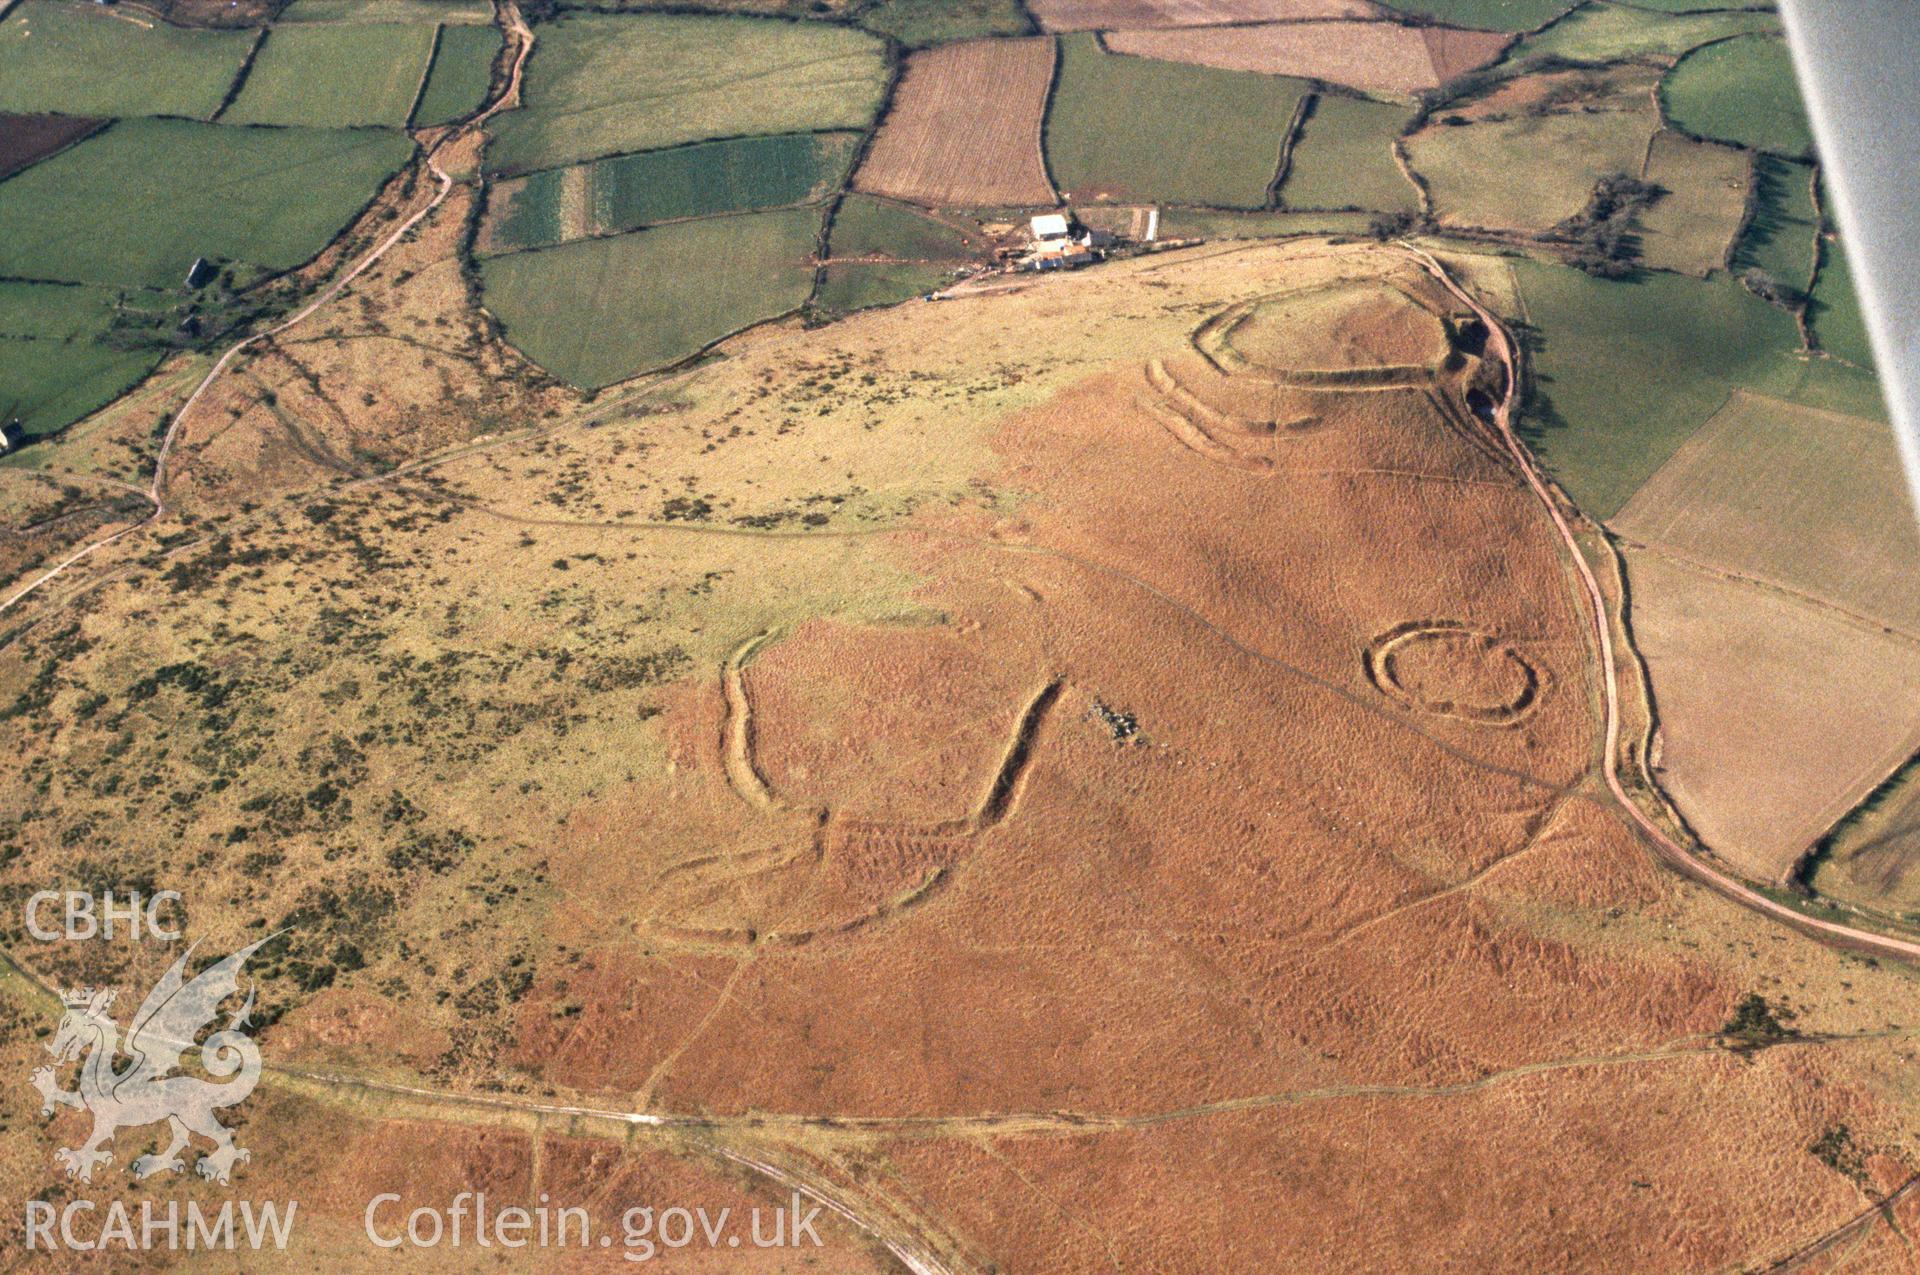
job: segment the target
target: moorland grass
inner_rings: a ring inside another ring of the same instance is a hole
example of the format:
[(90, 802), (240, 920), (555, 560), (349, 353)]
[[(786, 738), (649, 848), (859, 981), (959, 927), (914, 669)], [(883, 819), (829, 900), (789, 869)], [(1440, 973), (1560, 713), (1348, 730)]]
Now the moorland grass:
[(276, 28), (269, 33), (236, 100), (222, 116), (223, 123), (340, 127), (405, 125), (417, 97), (432, 49), (434, 28), (416, 24), (327, 24)]
[(1324, 94), (1317, 98), (1291, 153), (1291, 162), (1279, 195), (1282, 206), (1292, 209), (1361, 209), (1384, 212), (1419, 211), (1419, 192), (1402, 174), (1393, 157), (1392, 146), (1410, 117), (1409, 109), (1379, 102)]
[(1280, 145), (1306, 85), (1286, 78), (1104, 53), (1093, 33), (1079, 33), (1061, 39), (1061, 67), (1045, 128), (1046, 151), (1056, 183), (1083, 199), (1158, 200), (1238, 208), (1261, 208), (1277, 167)]
[(130, 287), (178, 288), (196, 257), (225, 258), (270, 271), (288, 269), (316, 255), (412, 154), (411, 140), (387, 131), (233, 127), (174, 120), (126, 120), (0, 185), (0, 274)]
[(251, 31), (186, 30), (159, 23), (144, 28), (95, 6), (24, 0), (0, 24), (0, 110), (119, 117), (160, 114), (204, 119), (218, 110), (257, 36)]
[(577, 386), (597, 388), (683, 358), (728, 333), (800, 307), (811, 293), (814, 269), (812, 259), (821, 215), (818, 209), (802, 208), (673, 223), (637, 232), (490, 258), (481, 265), (486, 307), (503, 322), (508, 340), (549, 371)]
[(545, 26), (528, 70), (525, 108), (503, 116), (487, 162), (498, 171), (519, 172), (712, 138), (867, 127), (879, 107), (886, 77), (884, 45), (872, 35), (843, 27), (750, 18), (674, 15), (569, 14)]
[(435, 126), (451, 122), (477, 110), (485, 100), (491, 80), (493, 63), (504, 42), (499, 31), (491, 26), (442, 26), (427, 81), (412, 120), (416, 126)]
[(1751, 35), (1710, 44), (1687, 55), (1670, 71), (1659, 89), (1666, 116), (1677, 126), (1695, 135), (1758, 149), (1791, 158), (1802, 158), (1811, 152), (1812, 139), (1785, 42), (1771, 35)]
[(894, 203), (868, 195), (856, 194), (848, 196), (839, 206), (830, 233), (830, 254), (838, 258), (884, 256), (906, 261), (958, 261), (974, 254), (957, 229), (936, 219)]
[(1029, 34), (1033, 28), (1018, 0), (883, 0), (860, 14), (861, 25), (911, 48), (970, 38)]
[(1677, 57), (1704, 43), (1748, 32), (1778, 32), (1780, 21), (1773, 13), (1752, 11), (1657, 13), (1634, 7), (1601, 4), (1584, 7), (1536, 35), (1528, 37), (1513, 49), (1508, 60), (1517, 66), (1548, 55), (1591, 64), (1636, 57)]

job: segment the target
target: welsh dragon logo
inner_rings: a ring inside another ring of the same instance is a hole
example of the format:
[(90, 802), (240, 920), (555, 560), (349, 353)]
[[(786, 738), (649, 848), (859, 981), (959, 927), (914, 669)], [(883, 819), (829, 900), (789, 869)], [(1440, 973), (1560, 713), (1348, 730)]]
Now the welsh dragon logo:
[[(172, 1139), (162, 1152), (138, 1157), (130, 1167), (137, 1179), (184, 1169), (180, 1154), (195, 1133), (215, 1144), (196, 1166), (198, 1173), (225, 1185), (235, 1163), (250, 1158), (214, 1113), (242, 1102), (255, 1088), (262, 1069), (258, 1047), (244, 1031), (253, 1005), (253, 992), (222, 1028), (196, 1043), (197, 1035), (215, 1020), (221, 1002), (238, 991), (238, 975), (247, 958), (274, 936), (268, 936), (224, 958), (189, 980), (184, 973), (194, 948), (190, 946), (151, 990), (132, 1020), (123, 1046), (116, 1021), (107, 1013), (116, 991), (77, 989), (62, 995), (65, 1012), (48, 1049), (56, 1065), (37, 1068), (30, 1081), (43, 1097), (42, 1117), (51, 1116), (59, 1105), (90, 1111), (94, 1119), (92, 1133), (82, 1147), (57, 1149), (55, 1157), (71, 1178), (90, 1182), (96, 1165), (113, 1163), (109, 1144), (119, 1129), (168, 1122)], [(60, 1089), (55, 1068), (83, 1057), (75, 1090)], [(203, 1069), (215, 1082), (180, 1073), (183, 1054), (197, 1049)], [(114, 1069), (119, 1054), (129, 1059), (123, 1069)]]

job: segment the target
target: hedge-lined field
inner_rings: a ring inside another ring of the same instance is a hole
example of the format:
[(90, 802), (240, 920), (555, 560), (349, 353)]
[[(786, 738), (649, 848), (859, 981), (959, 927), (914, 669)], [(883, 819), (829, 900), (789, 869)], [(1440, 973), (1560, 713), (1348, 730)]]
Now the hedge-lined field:
[(787, 135), (700, 144), (608, 159), (503, 181), (496, 186), (479, 249), (485, 254), (498, 254), (632, 230), (661, 222), (803, 204), (823, 199), (844, 182), (860, 137), (853, 133)]
[(455, 24), (487, 26), (492, 22), (491, 6), (483, 0), (295, 0), (276, 18), (276, 24), (334, 22)]
[(1532, 231), (1544, 230), (1583, 211), (1599, 179), (1620, 172), (1638, 175), (1658, 121), (1650, 98), (1659, 70), (1627, 67), (1575, 89), (1579, 96), (1539, 112), (1491, 98), (1432, 120), (1404, 143), (1411, 167), (1427, 181), (1435, 217), (1446, 225)]
[(1667, 115), (1676, 126), (1696, 135), (1796, 158), (1811, 153), (1812, 137), (1785, 43), (1772, 35), (1750, 35), (1709, 45), (1688, 54), (1669, 73), (1659, 90)]
[(1579, 0), (1387, 0), (1387, 7), (1412, 15), (1428, 17), (1449, 25), (1476, 29), (1515, 32), (1530, 30), (1552, 21), (1571, 10)]
[(439, 126), (469, 114), (483, 105), (491, 80), (493, 63), (504, 43), (499, 29), (490, 26), (452, 25), (441, 28), (426, 85), (412, 119), (416, 126)]
[(24, 0), (0, 24), (0, 110), (117, 117), (160, 114), (205, 119), (218, 110), (257, 36), (253, 31), (184, 30), (159, 23), (145, 29), (92, 5), (54, 3), (49, 0)]
[(1638, 6), (1589, 5), (1515, 47), (1509, 59), (1516, 64), (1551, 55), (1574, 61), (1598, 63), (1637, 57), (1676, 58), (1699, 45), (1743, 33), (1761, 31), (1777, 32), (1781, 26), (1775, 13), (1751, 11), (1655, 13)]
[(435, 28), (416, 24), (329, 24), (281, 27), (270, 31), (236, 100), (222, 116), (222, 123), (296, 125), (309, 127), (404, 126), (412, 110), (431, 56)]
[(178, 288), (196, 257), (227, 258), (267, 270), (284, 270), (307, 260), (324, 248), (412, 153), (412, 141), (398, 133), (371, 130), (259, 129), (171, 120), (127, 120), (0, 184), (0, 274), (130, 287)]
[(948, 270), (940, 266), (905, 263), (834, 264), (827, 268), (814, 305), (824, 313), (837, 316), (864, 309), (901, 303), (937, 290), (948, 278)]
[(1325, 94), (1319, 96), (1293, 147), (1289, 170), (1280, 192), (1282, 206), (1292, 209), (1334, 209), (1357, 208), (1384, 212), (1419, 211), (1419, 192), (1400, 170), (1393, 156), (1393, 144), (1412, 114), (1408, 108), (1372, 101)]
[(840, 258), (885, 256), (904, 261), (950, 262), (967, 259), (976, 251), (959, 230), (945, 222), (894, 203), (866, 195), (854, 194), (842, 201), (830, 231), (830, 256)]
[(1538, 392), (1530, 398), (1522, 426), (1548, 466), (1588, 514), (1609, 519), (1671, 455), (1719, 410), (1731, 392), (1742, 388), (1803, 404), (1860, 416), (1883, 416), (1873, 376), (1825, 361), (1800, 358), (1798, 332), (1790, 313), (1751, 296), (1735, 278), (1723, 275), (1704, 281), (1649, 271), (1637, 281), (1606, 281), (1563, 267), (1522, 260), (1514, 263), (1530, 322), (1544, 337), (1532, 357)]
[(1734, 237), (1739, 231), (1752, 178), (1750, 156), (1746, 152), (1717, 143), (1698, 141), (1666, 129), (1653, 138), (1645, 178), (1666, 192), (1639, 216), (1644, 264), (1701, 277), (1725, 266)]
[(726, 334), (802, 306), (811, 294), (814, 272), (812, 257), (821, 218), (819, 209), (802, 208), (675, 223), (626, 234), (486, 259), (481, 265), (486, 306), (504, 325), (508, 339), (537, 363), (573, 384), (594, 389), (683, 358)]
[(876, 37), (844, 27), (748, 18), (671, 15), (569, 14), (541, 28), (540, 42), (527, 70), (526, 107), (503, 116), (487, 162), (497, 171), (520, 172), (719, 137), (865, 128), (878, 110), (886, 79), (884, 47)]
[(1846, 252), (1838, 242), (1829, 242), (1824, 248), (1818, 276), (1812, 292), (1809, 319), (1816, 342), (1823, 349), (1861, 368), (1872, 368), (1874, 363), (1866, 326), (1866, 319), (1854, 286)]
[(1736, 257), (1736, 267), (1759, 266), (1780, 282), (1796, 289), (1805, 289), (1813, 277), (1815, 265), (1814, 241), (1819, 219), (1812, 199), (1812, 165), (1761, 155), (1755, 160), (1755, 209)]
[(1033, 29), (1018, 0), (882, 0), (860, 14), (862, 26), (893, 38), (909, 48), (978, 37), (1022, 35)]
[(0, 409), (19, 416), (28, 435), (48, 434), (113, 400), (147, 374), (160, 358), (155, 350), (115, 350), (103, 341), (111, 325), (117, 295), (108, 289), (0, 281), (0, 381), (6, 401)]
[(1103, 53), (1092, 34), (1076, 34), (1061, 39), (1061, 65), (1045, 133), (1046, 150), (1056, 182), (1080, 200), (1158, 200), (1242, 208), (1262, 207), (1277, 168), (1280, 145), (1306, 87), (1284, 78)]

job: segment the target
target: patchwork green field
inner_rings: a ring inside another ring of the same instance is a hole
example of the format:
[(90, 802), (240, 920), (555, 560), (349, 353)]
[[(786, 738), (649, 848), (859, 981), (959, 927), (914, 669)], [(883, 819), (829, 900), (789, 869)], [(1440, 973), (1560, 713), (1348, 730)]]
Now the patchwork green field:
[(1665, 129), (1655, 136), (1649, 150), (1644, 178), (1666, 192), (1639, 216), (1645, 265), (1703, 277), (1724, 266), (1743, 217), (1750, 180), (1749, 153), (1716, 143), (1701, 142)]
[[(1619, 172), (1638, 174), (1657, 123), (1649, 96), (1657, 71), (1629, 68), (1590, 86), (1569, 85), (1575, 96), (1548, 111), (1500, 110), (1473, 116), (1447, 114), (1425, 126), (1405, 142), (1410, 165), (1427, 180), (1436, 218), (1449, 225), (1498, 229), (1543, 230), (1581, 212), (1600, 178)], [(1514, 182), (1512, 172), (1527, 170), (1529, 181)]]
[(410, 116), (431, 56), (435, 31), (431, 26), (399, 24), (330, 24), (287, 27), (270, 31), (235, 102), (222, 114), (222, 123), (318, 127), (403, 126)]
[(976, 37), (1024, 35), (1034, 29), (1018, 0), (883, 0), (860, 14), (861, 24), (868, 29), (896, 40), (909, 49)]
[(819, 290), (814, 299), (815, 308), (826, 314), (837, 316), (865, 309), (908, 301), (938, 289), (948, 278), (948, 270), (942, 266), (908, 263), (829, 264), (824, 273)]
[(1819, 220), (1812, 193), (1813, 166), (1758, 154), (1754, 163), (1755, 209), (1736, 255), (1737, 267), (1758, 267), (1788, 286), (1804, 292), (1813, 278), (1816, 261), (1815, 242)]
[(85, 414), (112, 401), (151, 371), (160, 356), (152, 350), (116, 350), (104, 342), (112, 321), (117, 296), (106, 289), (0, 281), (0, 415), (19, 417), (28, 436), (47, 435)]
[(1373, 215), (1365, 212), (1230, 212), (1199, 209), (1168, 209), (1163, 212), (1159, 224), (1159, 236), (1164, 239), (1199, 237), (1233, 239), (1277, 238), (1298, 235), (1353, 235), (1366, 233)]
[(1669, 119), (1677, 126), (1695, 135), (1750, 147), (1792, 158), (1804, 157), (1812, 148), (1811, 134), (1800, 100), (1788, 51), (1782, 40), (1762, 34), (1713, 43), (1690, 53), (1673, 68), (1661, 86), (1661, 101)]
[(860, 139), (858, 133), (787, 134), (699, 144), (608, 159), (564, 169), (547, 170), (496, 184), (480, 249), (491, 255), (636, 229), (663, 222), (816, 202), (844, 183)]
[(255, 32), (186, 30), (160, 24), (144, 27), (125, 21), (100, 6), (27, 0), (15, 6), (0, 24), (0, 110), (39, 111), (114, 117), (161, 114), (207, 119), (219, 108), (257, 36)]
[(1515, 264), (1529, 323), (1544, 336), (1532, 357), (1540, 391), (1528, 404), (1522, 427), (1549, 467), (1587, 513), (1607, 519), (1739, 388), (1786, 384), (1793, 372), (1797, 333), (1790, 315), (1749, 295), (1732, 279), (1699, 281), (1653, 272), (1634, 282), (1602, 280), (1566, 268), (1522, 260)]
[(412, 154), (412, 143), (403, 135), (384, 131), (233, 127), (174, 120), (126, 120), (0, 185), (0, 220), (9, 230), (0, 240), (0, 274), (132, 287), (178, 288), (196, 257), (224, 258), (272, 271), (288, 269), (316, 255)]
[(334, 22), (454, 24), (486, 26), (492, 23), (491, 6), (481, 0), (294, 0), (276, 18), (276, 24)]
[(1284, 78), (1106, 54), (1090, 32), (1061, 38), (1061, 66), (1045, 127), (1045, 148), (1056, 183), (1079, 199), (1101, 201), (1162, 200), (1238, 208), (1261, 208), (1277, 168), (1280, 144), (1306, 86)]
[(1872, 368), (1874, 364), (1865, 319), (1853, 281), (1845, 250), (1837, 240), (1823, 244), (1819, 271), (1811, 296), (1808, 315), (1816, 343), (1822, 349), (1860, 368)]
[(839, 205), (830, 233), (830, 254), (837, 258), (883, 256), (908, 262), (921, 261), (949, 262), (966, 259), (976, 251), (958, 229), (938, 219), (893, 202), (862, 194), (850, 194)]
[(1411, 15), (1424, 17), (1453, 26), (1502, 31), (1528, 31), (1553, 21), (1574, 7), (1578, 0), (1387, 0), (1386, 7)]
[(538, 50), (527, 69), (526, 108), (503, 116), (487, 162), (499, 172), (522, 172), (620, 153), (656, 149), (708, 138), (867, 127), (879, 106), (886, 78), (884, 45), (871, 35), (835, 26), (746, 18), (669, 15), (568, 14), (542, 27)]
[(815, 247), (821, 219), (819, 210), (803, 208), (673, 223), (643, 231), (486, 259), (481, 268), (485, 305), (501, 320), (512, 343), (549, 371), (580, 387), (597, 388), (684, 358), (730, 332), (799, 308), (808, 298), (813, 287)]
[(494, 63), (503, 43), (499, 30), (490, 26), (450, 25), (439, 29), (430, 71), (413, 116), (414, 126), (435, 126), (452, 122), (476, 111), (486, 99)]
[(1335, 209), (1358, 208), (1382, 212), (1419, 211), (1419, 193), (1400, 171), (1391, 148), (1411, 115), (1407, 108), (1324, 93), (1318, 96), (1292, 149), (1289, 167), (1280, 191), (1280, 204), (1291, 209)]
[(1525, 38), (1509, 55), (1514, 65), (1551, 56), (1578, 62), (1602, 63), (1627, 58), (1676, 58), (1699, 45), (1748, 32), (1778, 32), (1781, 23), (1772, 13), (1753, 11), (1699, 12), (1700, 6), (1679, 0), (1690, 12), (1655, 13), (1640, 5), (1589, 4), (1536, 35)]

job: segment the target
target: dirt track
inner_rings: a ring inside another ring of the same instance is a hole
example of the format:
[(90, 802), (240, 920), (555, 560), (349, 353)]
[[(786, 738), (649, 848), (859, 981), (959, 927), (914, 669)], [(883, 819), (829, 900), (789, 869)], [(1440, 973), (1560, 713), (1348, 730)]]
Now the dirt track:
[(1772, 900), (1714, 867), (1672, 838), (1630, 798), (1620, 778), (1618, 758), (1621, 729), (1614, 645), (1603, 592), (1567, 517), (1512, 427), (1512, 415), (1518, 392), (1513, 339), (1497, 317), (1460, 285), (1430, 253), (1405, 244), (1408, 253), (1488, 327), (1490, 348), (1506, 369), (1506, 391), (1492, 414), (1507, 449), (1551, 517), (1583, 585), (1598, 646), (1604, 710), (1604, 746), (1602, 769), (1609, 790), (1661, 859), (1685, 875), (1738, 904), (1805, 932), (1849, 947), (1908, 960), (1920, 959), (1920, 944), (1812, 917)]
[(498, 0), (497, 15), (503, 28), (516, 47), (507, 82), (499, 96), (465, 124), (444, 133), (425, 157), (426, 166), (438, 185), (433, 197), (404, 221), (365, 256), (297, 312), (279, 324), (245, 338), (227, 349), (174, 413), (156, 456), (153, 479), (145, 494), (154, 506), (146, 518), (78, 549), (0, 603), (0, 616), (92, 554), (158, 521), (166, 514), (165, 485), (167, 461), (183, 422), (203, 395), (242, 351), (294, 328), (341, 294), (354, 280), (374, 265), (443, 202), (454, 186), (453, 179), (437, 165), (437, 152), (480, 127), (498, 111), (519, 105), (523, 71), (533, 45), (533, 35), (513, 0)]

